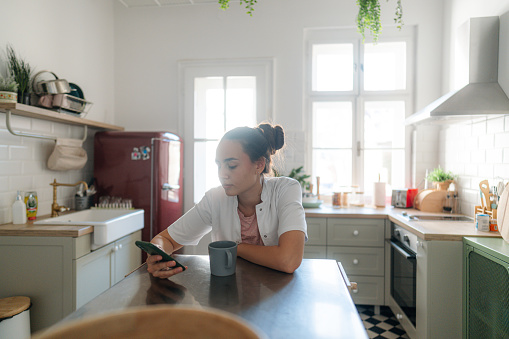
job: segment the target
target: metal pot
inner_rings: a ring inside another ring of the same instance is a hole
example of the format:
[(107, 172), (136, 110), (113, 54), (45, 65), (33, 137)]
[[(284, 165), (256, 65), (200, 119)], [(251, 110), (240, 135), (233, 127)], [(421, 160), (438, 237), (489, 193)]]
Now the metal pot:
[[(63, 79), (59, 79), (57, 75), (50, 71), (44, 70), (39, 72), (35, 75), (32, 83), (34, 92), (38, 95), (51, 94), (65, 94), (71, 92), (71, 88), (67, 80)], [(44, 73), (48, 73), (52, 74), (55, 78), (54, 80), (49, 80), (37, 81), (37, 77)]]

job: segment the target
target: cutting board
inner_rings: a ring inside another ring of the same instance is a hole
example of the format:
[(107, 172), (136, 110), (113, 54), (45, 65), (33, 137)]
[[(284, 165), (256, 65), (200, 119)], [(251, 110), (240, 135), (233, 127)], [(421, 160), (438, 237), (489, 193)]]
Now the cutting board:
[(497, 219), (497, 225), (500, 233), (505, 241), (509, 243), (509, 186), (509, 182), (505, 187), (501, 196), (498, 204)]
[(415, 199), (414, 205), (416, 209), (425, 212), (443, 212), (443, 208), (447, 194), (447, 191), (439, 190), (433, 190), (427, 189), (429, 190), (423, 190), (418, 193)]

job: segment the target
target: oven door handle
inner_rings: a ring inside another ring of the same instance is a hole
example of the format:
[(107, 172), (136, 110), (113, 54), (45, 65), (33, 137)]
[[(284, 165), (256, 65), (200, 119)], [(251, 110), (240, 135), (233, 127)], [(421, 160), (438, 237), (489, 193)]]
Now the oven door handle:
[(415, 254), (407, 252), (407, 251), (394, 242), (390, 240), (387, 240), (391, 246), (401, 254), (401, 255), (405, 257), (405, 259), (414, 259), (415, 261), (416, 257)]

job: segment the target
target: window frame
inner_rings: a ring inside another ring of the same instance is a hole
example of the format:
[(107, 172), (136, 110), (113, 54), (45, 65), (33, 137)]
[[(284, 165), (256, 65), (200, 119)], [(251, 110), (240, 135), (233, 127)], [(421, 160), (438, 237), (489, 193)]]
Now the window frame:
[[(224, 77), (233, 76), (255, 76), (257, 80), (256, 83), (256, 119), (258, 123), (272, 119), (273, 113), (273, 76), (274, 62), (273, 58), (248, 58), (244, 59), (230, 59), (196, 60), (182, 61), (178, 62), (179, 86), (179, 130), (184, 142), (184, 212), (195, 206), (194, 197), (194, 144), (195, 140), (194, 133), (194, 79), (201, 77), (209, 77), (220, 76)], [(199, 139), (205, 142), (206, 139)]]
[[(406, 41), (406, 86), (405, 90), (381, 91), (367, 91), (363, 90), (364, 77), (362, 76), (364, 60), (364, 46), (361, 38), (355, 28), (313, 28), (305, 29), (304, 36), (304, 60), (305, 66), (304, 107), (305, 111), (304, 120), (307, 126), (313, 126), (313, 103), (325, 101), (351, 101), (353, 110), (352, 153), (352, 185), (358, 185), (362, 191), (366, 191), (366, 183), (364, 183), (364, 137), (364, 102), (369, 101), (403, 101), (405, 105), (405, 118), (414, 111), (415, 56), (415, 27), (406, 25), (400, 30), (396, 27), (384, 27), (384, 32), (379, 38), (379, 43)], [(354, 78), (353, 91), (312, 91), (313, 62), (312, 48), (314, 44), (354, 43)], [(405, 126), (405, 143), (404, 147), (405, 161), (405, 187), (411, 187), (411, 129)], [(306, 168), (313, 169), (313, 127), (307, 129), (308, 141), (306, 150), (307, 158)], [(317, 177), (311, 172), (313, 180)]]

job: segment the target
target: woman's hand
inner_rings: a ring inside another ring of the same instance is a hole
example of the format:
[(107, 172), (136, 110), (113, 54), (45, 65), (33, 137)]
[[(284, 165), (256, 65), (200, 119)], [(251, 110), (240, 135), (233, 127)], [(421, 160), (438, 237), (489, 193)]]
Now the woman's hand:
[[(180, 267), (174, 268), (176, 265), (176, 261), (161, 261), (163, 256), (157, 255), (149, 255), (146, 260), (147, 266), (147, 271), (153, 276), (158, 278), (165, 279), (182, 272), (184, 270)], [(165, 252), (170, 254), (179, 249), (183, 247), (173, 240), (166, 230), (164, 230), (154, 237), (151, 242)]]
[(183, 272), (183, 270), (181, 267), (173, 268), (177, 265), (175, 261), (168, 261), (162, 262), (162, 256), (158, 255), (149, 255), (146, 260), (147, 264), (147, 271), (153, 276), (158, 278), (165, 279), (170, 277), (176, 274)]

